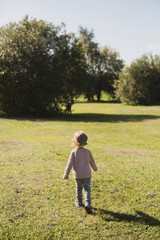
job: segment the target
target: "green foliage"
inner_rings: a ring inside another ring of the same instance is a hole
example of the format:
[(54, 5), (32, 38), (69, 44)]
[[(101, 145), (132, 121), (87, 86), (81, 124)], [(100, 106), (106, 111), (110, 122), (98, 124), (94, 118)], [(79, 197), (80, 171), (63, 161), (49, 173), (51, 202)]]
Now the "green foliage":
[(17, 24), (10, 24), (1, 30), (1, 34), (0, 65), (2, 70), (0, 79), (2, 96), (1, 96), (2, 110), (10, 114), (29, 113), (40, 113), (50, 109), (56, 110), (59, 108), (58, 103), (58, 93), (57, 89), (59, 84), (56, 74), (57, 68), (53, 55), (49, 53), (55, 48), (57, 35), (57, 30), (53, 25), (45, 23), (44, 21), (28, 20), (28, 16)]
[(27, 16), (17, 24), (11, 24), (1, 29), (0, 36), (0, 82), (1, 96), (0, 94), (1, 109), (8, 114), (14, 115), (21, 114), (43, 114), (49, 112), (60, 112), (68, 100), (69, 99), (74, 97), (80, 89), (80, 80), (85, 69), (85, 63), (82, 58), (81, 46), (77, 39), (72, 35), (67, 34), (63, 26), (57, 27), (43, 21), (29, 20)]
[(85, 28), (81, 27), (79, 33), (80, 31), (80, 40), (83, 44), (84, 48), (84, 52), (87, 64), (87, 75), (88, 81), (87, 79), (86, 85), (85, 94), (88, 99), (89, 100), (93, 100), (93, 96), (96, 95), (98, 101), (100, 100), (102, 91), (106, 91), (108, 93), (113, 94), (114, 92), (113, 83), (114, 79), (117, 79), (119, 74), (122, 69), (124, 65), (122, 59), (119, 58), (119, 54), (114, 50), (106, 47), (100, 48), (98, 45), (98, 43), (94, 42), (94, 35), (93, 31), (89, 31)]
[(42, 115), (50, 113), (55, 113), (64, 111), (67, 105), (68, 101), (72, 101), (77, 95), (85, 94), (89, 100), (94, 100), (95, 94), (99, 101), (103, 90), (111, 94), (113, 93), (113, 81), (118, 75), (123, 66), (123, 61), (119, 59), (118, 53), (108, 48), (100, 49), (94, 39), (93, 31), (90, 32), (86, 29), (80, 28), (80, 35), (78, 38), (72, 33), (68, 34), (65, 29), (65, 25), (55, 26), (42, 20), (38, 21), (35, 19), (29, 20), (28, 16), (18, 23), (12, 23), (0, 29), (0, 111), (10, 115)]
[(129, 104), (138, 105), (145, 105), (160, 104), (160, 57), (156, 56), (155, 57), (151, 56), (144, 55), (143, 57), (139, 59), (132, 63), (130, 67), (127, 67), (124, 71), (120, 73), (120, 77), (118, 81), (115, 83), (116, 91), (116, 95), (120, 100)]
[(75, 96), (79, 95), (83, 92), (84, 86), (84, 82), (85, 84), (84, 78), (86, 71), (86, 64), (85, 59), (83, 53), (83, 48), (78, 38), (75, 37), (74, 34), (66, 34), (65, 32), (59, 36), (58, 43), (57, 60), (59, 68), (58, 75), (59, 80), (61, 83), (60, 89), (61, 93), (60, 93), (65, 101), (70, 100), (72, 101)]
[(117, 51), (106, 47), (100, 48), (98, 43), (94, 39), (94, 33), (82, 27), (79, 30), (79, 38), (72, 33), (67, 33), (64, 24), (60, 26), (55, 26), (42, 20), (38, 21), (35, 19), (29, 20), (27, 15), (23, 20), (18, 23), (11, 23), (0, 29), (0, 111), (9, 115), (41, 115), (57, 113), (65, 111), (68, 102), (83, 94), (89, 101), (93, 101), (95, 96), (99, 102), (104, 91), (112, 97), (116, 97), (122, 101), (134, 105), (143, 104), (147, 105), (154, 104), (160, 104), (160, 56), (155, 57), (146, 55), (132, 63), (129, 67), (127, 67), (122, 71), (124, 64)]
[(95, 81), (96, 72), (95, 63), (98, 57), (99, 57), (98, 45), (99, 44), (94, 41), (94, 32), (92, 31), (90, 31), (86, 28), (80, 27), (79, 32), (79, 36), (81, 44), (82, 42), (83, 47), (83, 51), (86, 62), (86, 75), (85, 80), (86, 78), (85, 84), (84, 93), (86, 97), (89, 101), (94, 100), (95, 90)]
[(115, 79), (118, 79), (120, 73), (124, 65), (123, 61), (124, 60), (120, 59), (119, 55), (115, 50), (106, 47), (99, 49), (99, 56), (96, 62), (96, 78), (95, 91), (97, 96), (98, 102), (100, 99), (102, 91), (105, 91), (110, 94), (114, 95), (114, 89), (113, 84)]

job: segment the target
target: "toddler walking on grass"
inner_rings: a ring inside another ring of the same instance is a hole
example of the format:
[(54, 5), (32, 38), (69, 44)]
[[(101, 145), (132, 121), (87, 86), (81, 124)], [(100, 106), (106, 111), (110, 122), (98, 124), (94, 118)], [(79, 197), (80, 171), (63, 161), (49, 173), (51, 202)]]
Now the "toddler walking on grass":
[(68, 180), (71, 169), (72, 169), (74, 178), (75, 178), (76, 184), (76, 198), (75, 205), (78, 207), (84, 206), (82, 200), (82, 191), (84, 188), (85, 204), (85, 209), (87, 213), (92, 214), (91, 197), (91, 191), (90, 187), (91, 177), (91, 168), (95, 171), (99, 170), (98, 169), (95, 162), (91, 152), (89, 149), (84, 148), (84, 147), (87, 143), (88, 138), (86, 133), (82, 131), (79, 131), (74, 134), (73, 143), (73, 147), (74, 145), (75, 149), (71, 151), (65, 171), (63, 178)]

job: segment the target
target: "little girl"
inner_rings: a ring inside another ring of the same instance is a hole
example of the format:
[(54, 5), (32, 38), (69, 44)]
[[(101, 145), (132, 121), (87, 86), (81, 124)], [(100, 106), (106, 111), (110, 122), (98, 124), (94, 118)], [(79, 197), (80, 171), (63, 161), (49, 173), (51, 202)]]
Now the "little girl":
[(87, 213), (92, 214), (91, 199), (90, 181), (91, 179), (91, 170), (90, 165), (94, 171), (97, 171), (98, 169), (95, 162), (90, 150), (89, 150), (83, 147), (87, 144), (87, 142), (88, 137), (86, 133), (82, 131), (79, 131), (74, 134), (73, 143), (75, 149), (71, 151), (65, 171), (63, 178), (68, 180), (71, 169), (73, 170), (73, 175), (75, 179), (76, 183), (76, 194), (77, 200), (76, 198), (75, 204), (78, 208), (79, 207), (83, 206), (82, 199), (82, 189), (84, 189), (85, 201), (85, 209)]

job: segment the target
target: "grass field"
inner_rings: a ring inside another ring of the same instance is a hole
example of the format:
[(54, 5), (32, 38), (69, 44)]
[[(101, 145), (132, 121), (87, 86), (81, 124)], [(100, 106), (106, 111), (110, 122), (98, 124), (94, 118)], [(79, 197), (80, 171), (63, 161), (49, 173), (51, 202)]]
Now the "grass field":
[[(154, 239), (160, 239), (160, 106), (147, 107), (141, 106), (131, 106), (109, 103), (78, 103), (73, 106), (73, 115), (54, 119), (14, 119), (0, 118), (0, 214), (0, 239), (35, 239), (39, 240), (48, 239), (98, 240), (103, 239)], [(92, 197), (93, 215), (86, 215), (84, 208), (77, 209), (74, 205), (75, 197), (75, 183), (71, 172), (69, 181), (61, 179), (71, 150), (71, 142), (73, 135), (76, 130), (83, 130), (87, 132), (89, 138), (87, 147), (91, 150), (99, 168), (98, 172), (93, 173), (92, 184)]]

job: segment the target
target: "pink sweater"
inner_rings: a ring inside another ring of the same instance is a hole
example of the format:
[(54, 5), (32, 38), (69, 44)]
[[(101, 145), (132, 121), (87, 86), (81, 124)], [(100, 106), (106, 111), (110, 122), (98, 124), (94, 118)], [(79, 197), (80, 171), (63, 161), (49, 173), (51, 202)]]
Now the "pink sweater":
[(84, 178), (91, 178), (91, 170), (90, 165), (94, 171), (97, 171), (98, 169), (95, 162), (90, 150), (89, 150), (85, 148), (74, 148), (76, 149), (72, 150), (70, 155), (68, 161), (63, 178), (68, 180), (71, 169), (73, 170), (73, 175), (75, 179)]

